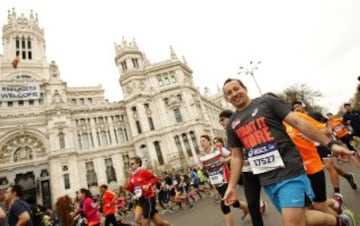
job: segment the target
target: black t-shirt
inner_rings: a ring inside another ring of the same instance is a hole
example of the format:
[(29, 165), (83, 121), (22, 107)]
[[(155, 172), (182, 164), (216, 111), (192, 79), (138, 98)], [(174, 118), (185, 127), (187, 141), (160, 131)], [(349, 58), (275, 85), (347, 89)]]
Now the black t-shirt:
[(165, 180), (165, 184), (169, 186), (173, 185), (173, 183), (171, 177), (168, 175), (167, 175), (164, 180)]
[(344, 113), (343, 118), (343, 123), (344, 125), (348, 125), (347, 121), (351, 120), (350, 124), (351, 126), (355, 131), (355, 135), (360, 135), (360, 111), (356, 110), (351, 110), (353, 111)]
[(17, 217), (20, 215), (24, 212), (26, 211), (29, 213), (30, 217), (30, 219), (26, 226), (33, 226), (31, 218), (32, 218), (31, 209), (29, 204), (22, 200), (16, 200), (11, 206), (8, 217), (9, 226), (15, 226), (17, 223), (19, 218)]
[(284, 167), (275, 169), (271, 171), (260, 173), (259, 178), (262, 186), (280, 182), (280, 181), (298, 176), (305, 173), (301, 157), (298, 151), (288, 135), (282, 121), (288, 115), (291, 110), (290, 106), (270, 95), (265, 95), (261, 97), (254, 99), (248, 107), (242, 111), (236, 111), (229, 120), (227, 127), (228, 145), (231, 148), (238, 147), (243, 148), (243, 157), (245, 160), (249, 157), (256, 157), (258, 158), (250, 161), (252, 164), (264, 166), (270, 162), (278, 159), (272, 153), (278, 152), (281, 157)]

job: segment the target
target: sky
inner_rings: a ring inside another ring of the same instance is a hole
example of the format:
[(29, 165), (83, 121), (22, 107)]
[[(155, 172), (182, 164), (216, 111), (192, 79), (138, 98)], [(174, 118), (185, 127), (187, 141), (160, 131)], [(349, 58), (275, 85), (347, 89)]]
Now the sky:
[[(101, 84), (105, 91), (105, 97), (111, 101), (123, 100), (123, 96), (118, 80), (120, 75), (114, 62), (115, 52), (114, 43), (120, 44), (123, 37), (129, 41), (135, 39), (140, 50), (145, 53), (151, 63), (159, 62), (170, 58), (170, 45), (174, 50), (179, 58), (185, 57), (189, 67), (193, 70), (194, 82), (202, 92), (207, 86), (214, 94), (227, 78), (240, 78), (247, 86), (251, 97), (260, 96), (254, 80), (256, 80), (262, 92), (279, 92), (292, 85), (305, 83), (312, 89), (320, 91), (324, 96), (318, 102), (330, 111), (336, 112), (342, 104), (352, 98), (356, 90), (357, 78), (360, 73), (360, 1), (354, 0), (303, 0), (299, 1), (277, 0), (221, 0), (198, 1), (190, 0), (102, 0), (81, 1), (45, 0), (0, 0), (0, 24), (7, 24), (7, 11), (14, 7), (18, 15), (23, 14), (28, 17), (31, 9), (38, 14), (40, 27), (44, 28), (46, 43), (46, 54), (49, 62), (53, 60), (58, 64), (61, 77), (71, 86), (94, 86)], [(250, 68), (250, 61), (256, 62), (261, 61), (253, 75), (239, 74), (240, 67)], [(0, 46), (0, 54), (4, 48)]]

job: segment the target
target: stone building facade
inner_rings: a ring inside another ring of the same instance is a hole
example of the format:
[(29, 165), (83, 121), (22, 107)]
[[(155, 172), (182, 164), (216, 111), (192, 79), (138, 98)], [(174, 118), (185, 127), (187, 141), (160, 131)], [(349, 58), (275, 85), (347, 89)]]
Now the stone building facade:
[(221, 93), (211, 96), (201, 94), (194, 83), (191, 69), (183, 58), (181, 61), (171, 47), (169, 59), (156, 63), (150, 63), (144, 53), (140, 51), (135, 41), (128, 42), (124, 40), (115, 46), (115, 64), (119, 72), (119, 86), (122, 90), (124, 98), (116, 102), (106, 101), (103, 88), (99, 86), (87, 87), (68, 87), (66, 81), (62, 80), (59, 68), (54, 61), (48, 62), (46, 56), (44, 30), (40, 28), (37, 15), (31, 12), (29, 16), (19, 15), (13, 10), (8, 13), (8, 20), (2, 30), (3, 53), (0, 58), (0, 189), (4, 189), (11, 184), (20, 184), (24, 186), (27, 198), (32, 197), (38, 202), (51, 207), (58, 197), (65, 194), (74, 195), (76, 190), (82, 187), (88, 187), (95, 192), (100, 184), (109, 184), (110, 188), (115, 189), (126, 180), (129, 158), (135, 155), (141, 156), (144, 160), (145, 166), (151, 168), (155, 171), (160, 171), (170, 167), (194, 166), (196, 157), (200, 153), (199, 140), (200, 134), (225, 135), (218, 122), (218, 114), (226, 105)]

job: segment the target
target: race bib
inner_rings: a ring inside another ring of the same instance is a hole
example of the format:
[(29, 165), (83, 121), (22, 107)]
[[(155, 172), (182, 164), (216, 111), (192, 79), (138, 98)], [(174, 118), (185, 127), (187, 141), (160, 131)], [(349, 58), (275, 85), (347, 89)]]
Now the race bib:
[(253, 174), (261, 174), (267, 172), (272, 171), (279, 168), (284, 168), (284, 164), (279, 152), (275, 145), (274, 145), (270, 143), (258, 148), (254, 148), (248, 151), (248, 160), (253, 171)]
[(211, 184), (214, 185), (221, 184), (225, 182), (224, 180), (224, 176), (222, 174), (218, 173), (217, 174), (211, 175), (209, 175), (209, 179)]
[(136, 186), (134, 190), (135, 196), (139, 198), (142, 196), (142, 186)]
[(334, 131), (337, 132), (341, 131), (343, 128), (343, 126), (339, 125), (340, 126), (335, 126)]

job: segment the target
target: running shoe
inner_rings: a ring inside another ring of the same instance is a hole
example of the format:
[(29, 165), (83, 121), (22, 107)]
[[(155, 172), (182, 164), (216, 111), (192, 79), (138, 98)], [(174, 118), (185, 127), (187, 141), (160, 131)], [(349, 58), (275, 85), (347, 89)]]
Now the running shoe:
[(161, 210), (160, 214), (162, 215), (166, 214), (167, 210), (166, 209), (162, 209), (164, 210)]
[(343, 213), (342, 212), (344, 207), (343, 206), (343, 198), (342, 194), (338, 193), (334, 193), (332, 198), (336, 203), (334, 207), (332, 208), (339, 214)]
[(347, 173), (345, 174), (344, 175), (344, 176), (350, 185), (353, 190), (357, 190), (357, 184), (354, 179), (353, 173)]
[(356, 220), (355, 215), (350, 209), (345, 209), (342, 214), (339, 215), (340, 220), (343, 225), (346, 226), (356, 226), (357, 224)]

